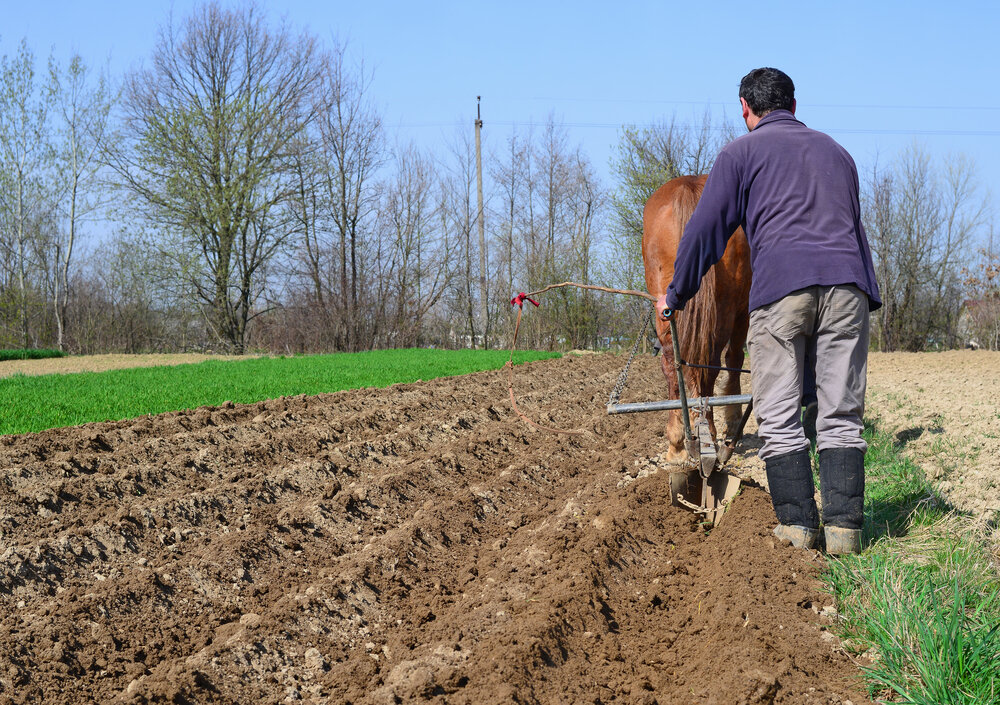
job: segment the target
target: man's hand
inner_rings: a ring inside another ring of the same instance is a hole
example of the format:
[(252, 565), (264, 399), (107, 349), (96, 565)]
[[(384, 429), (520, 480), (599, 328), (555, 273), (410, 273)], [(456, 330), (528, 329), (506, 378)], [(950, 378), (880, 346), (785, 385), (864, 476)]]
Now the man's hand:
[(657, 318), (663, 320), (668, 320), (672, 317), (673, 311), (668, 306), (666, 300), (666, 293), (657, 299), (655, 306)]

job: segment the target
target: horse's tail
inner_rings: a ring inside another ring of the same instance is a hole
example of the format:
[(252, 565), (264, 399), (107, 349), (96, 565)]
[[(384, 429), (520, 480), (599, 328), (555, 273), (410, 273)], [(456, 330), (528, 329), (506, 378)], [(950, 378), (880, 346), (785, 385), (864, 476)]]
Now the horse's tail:
[[(719, 361), (713, 359), (713, 352), (716, 348), (717, 327), (716, 276), (714, 266), (703, 277), (699, 291), (688, 304), (679, 320), (682, 324), (679, 329), (682, 354), (685, 360), (697, 364), (718, 365)], [(710, 374), (709, 370), (698, 368), (690, 368), (691, 376), (695, 381), (699, 390), (703, 388), (703, 381)], [(709, 396), (713, 390), (704, 390)]]
[[(678, 329), (682, 354), (686, 361), (698, 364), (720, 364), (712, 359), (713, 352), (716, 348), (718, 304), (716, 300), (717, 292), (715, 267), (713, 266), (704, 276), (697, 294), (688, 302), (683, 313), (678, 319)], [(685, 191), (685, 198), (678, 199), (678, 216), (681, 222), (681, 233), (691, 217), (701, 195), (703, 183), (692, 181), (690, 190)], [(697, 388), (691, 391), (692, 395), (699, 393), (703, 386), (703, 382), (711, 371), (699, 368), (689, 368), (688, 378), (695, 382)], [(710, 395), (713, 390), (706, 390)]]

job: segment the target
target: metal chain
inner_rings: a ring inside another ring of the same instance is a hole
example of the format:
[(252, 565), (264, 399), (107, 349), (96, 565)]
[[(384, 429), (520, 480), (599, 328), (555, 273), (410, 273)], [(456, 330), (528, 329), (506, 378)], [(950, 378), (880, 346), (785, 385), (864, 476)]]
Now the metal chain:
[(644, 322), (641, 330), (636, 338), (625, 366), (612, 390), (609, 398), (608, 405), (617, 404), (624, 389), (627, 383), (630, 367), (637, 353), (640, 344), (644, 339), (649, 326), (650, 316), (648, 311), (644, 317)]

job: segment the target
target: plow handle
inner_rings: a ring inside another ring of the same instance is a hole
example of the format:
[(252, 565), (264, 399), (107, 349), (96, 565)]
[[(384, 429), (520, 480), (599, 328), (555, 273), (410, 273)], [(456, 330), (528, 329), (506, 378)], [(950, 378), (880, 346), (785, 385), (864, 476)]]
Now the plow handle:
[(681, 407), (685, 438), (685, 442), (690, 454), (693, 447), (693, 439), (690, 421), (690, 417), (681, 360), (680, 345), (677, 328), (676, 319), (672, 310), (666, 309), (663, 313), (665, 320), (669, 320), (671, 333), (675, 372), (677, 376), (679, 396)]

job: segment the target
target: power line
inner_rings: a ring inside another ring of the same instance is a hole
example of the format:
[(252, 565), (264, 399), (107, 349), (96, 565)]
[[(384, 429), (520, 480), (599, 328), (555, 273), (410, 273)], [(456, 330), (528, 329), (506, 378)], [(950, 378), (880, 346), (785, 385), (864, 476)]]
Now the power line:
[(816, 128), (823, 132), (834, 133), (861, 134), (881, 134), (951, 136), (974, 136), (995, 137), (1000, 136), (1000, 130), (971, 130), (931, 129), (911, 129), (907, 130), (895, 129), (869, 129), (837, 128)]
[[(931, 136), (1000, 137), (1000, 130), (925, 129), (921, 128), (904, 129), (898, 128), (885, 129), (869, 128), (832, 128), (817, 127), (819, 131), (834, 134), (910, 135)], [(663, 123), (624, 123), (602, 122), (556, 122), (559, 127), (578, 128), (619, 129), (625, 127), (650, 128), (661, 126)], [(458, 127), (464, 124), (456, 121), (398, 123), (397, 127), (410, 128), (435, 127)], [(549, 122), (527, 121), (493, 120), (491, 124), (509, 127), (546, 127)], [(730, 126), (708, 126), (689, 124), (677, 124), (678, 129), (708, 129), (718, 132), (728, 131)]]
[[(544, 102), (582, 102), (624, 104), (649, 104), (719, 106), (735, 105), (737, 101), (648, 99), (603, 98), (541, 97), (536, 96), (523, 98), (509, 98), (509, 100), (518, 100)], [(884, 104), (859, 104), (815, 103), (803, 103), (803, 108), (883, 109), (973, 111), (1000, 111), (1000, 106), (977, 106), (931, 105)]]

